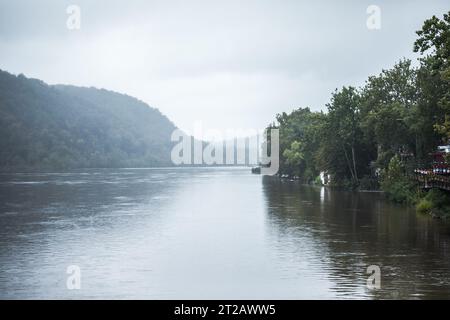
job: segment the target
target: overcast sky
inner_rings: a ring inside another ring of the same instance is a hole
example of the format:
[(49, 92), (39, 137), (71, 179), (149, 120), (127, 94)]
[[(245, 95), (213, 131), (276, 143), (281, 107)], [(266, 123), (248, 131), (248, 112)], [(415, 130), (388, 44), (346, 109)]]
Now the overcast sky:
[[(323, 109), (333, 90), (344, 85), (362, 85), (367, 77), (391, 66), (402, 57), (417, 59), (412, 50), (415, 34), (424, 20), (435, 14), (439, 16), (450, 9), (449, 0), (378, 0), (304, 1), (228, 0), (140, 1), (50, 0), (10, 1), (0, 0), (0, 69), (13, 73), (41, 79), (50, 84), (69, 84), (105, 88), (134, 96), (161, 110), (180, 128), (191, 132), (195, 121), (201, 121), (205, 129), (249, 128), (257, 129), (265, 127), (278, 113), (308, 106), (314, 110)], [(368, 30), (366, 23), (368, 16), (366, 10), (369, 5), (378, 5), (381, 10), (381, 30)], [(67, 28), (67, 7), (74, 4), (81, 8), (81, 28), (73, 31)]]

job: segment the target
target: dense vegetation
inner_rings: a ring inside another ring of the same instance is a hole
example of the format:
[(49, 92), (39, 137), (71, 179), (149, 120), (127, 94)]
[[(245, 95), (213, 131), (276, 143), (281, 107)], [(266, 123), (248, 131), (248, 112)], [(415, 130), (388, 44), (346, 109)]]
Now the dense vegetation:
[(157, 110), (134, 98), (114, 92), (92, 88), (84, 88), (69, 86), (50, 86), (38, 80), (29, 79), (22, 75), (16, 76), (0, 70), (0, 167), (1, 171), (23, 169), (60, 169), (86, 167), (141, 167), (170, 165), (170, 153), (172, 146), (170, 136), (175, 127), (170, 121)]
[(379, 75), (369, 77), (363, 87), (357, 88), (350, 86), (335, 91), (327, 105), (327, 112), (313, 112), (308, 108), (300, 108), (289, 114), (284, 113), (277, 115), (276, 122), (270, 126), (280, 128), (280, 174), (297, 177), (305, 182), (311, 183), (318, 180), (319, 172), (325, 172), (331, 176), (331, 184), (362, 189), (371, 189), (382, 188), (394, 200), (401, 202), (417, 202), (419, 198), (414, 184), (409, 177), (415, 167), (430, 167), (429, 153), (435, 150), (438, 145), (445, 143), (450, 139), (450, 12), (441, 19), (434, 16), (424, 23), (414, 44), (414, 51), (420, 54), (418, 67), (413, 67), (411, 61), (406, 59), (400, 60), (393, 68), (382, 71)]

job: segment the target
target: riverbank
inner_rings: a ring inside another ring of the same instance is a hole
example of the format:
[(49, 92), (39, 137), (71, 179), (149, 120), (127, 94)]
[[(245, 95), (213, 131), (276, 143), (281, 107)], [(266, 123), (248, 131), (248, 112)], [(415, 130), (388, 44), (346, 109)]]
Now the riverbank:
[[(413, 179), (416, 171), (420, 169), (446, 175), (450, 165), (450, 68), (450, 38), (443, 39), (440, 35), (450, 33), (449, 12), (440, 17), (434, 16), (424, 22), (414, 44), (414, 52), (421, 55), (418, 65), (409, 59), (401, 59), (390, 68), (381, 70), (377, 75), (369, 75), (363, 86), (356, 87), (351, 85), (336, 89), (322, 111), (314, 111), (307, 107), (300, 107), (289, 112), (278, 113), (267, 129), (279, 129), (279, 174), (308, 183), (322, 183), (350, 190), (383, 190), (390, 201), (415, 206), (417, 211), (444, 218), (450, 215), (450, 193), (435, 192), (427, 193)], [(422, 187), (444, 190), (438, 179)]]
[(438, 189), (433, 189), (424, 193), (422, 197), (418, 200), (415, 206), (417, 211), (421, 213), (429, 214), (434, 218), (439, 218), (445, 220), (450, 220), (450, 196), (448, 192), (442, 191)]
[[(383, 194), (389, 201), (396, 203), (405, 205), (413, 208), (419, 213), (429, 215), (434, 218), (440, 219), (446, 222), (450, 220), (450, 193), (437, 189), (433, 189), (426, 191), (422, 190), (418, 185), (409, 180), (401, 179), (389, 184), (385, 182), (380, 184), (379, 189), (367, 189), (359, 187), (349, 187), (349, 185), (343, 184), (326, 184), (320, 183), (320, 179), (316, 179), (311, 183), (307, 183), (297, 176), (290, 176), (286, 174), (277, 175), (280, 180), (294, 182), (300, 182), (301, 184), (313, 186), (321, 186), (337, 190), (360, 192), (370, 192)], [(383, 185), (386, 190), (382, 189)]]

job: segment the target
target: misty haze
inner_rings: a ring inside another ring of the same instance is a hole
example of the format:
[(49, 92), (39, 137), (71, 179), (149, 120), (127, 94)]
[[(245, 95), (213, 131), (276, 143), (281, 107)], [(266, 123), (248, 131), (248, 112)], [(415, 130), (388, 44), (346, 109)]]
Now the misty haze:
[[(450, 8), (447, 0), (415, 1), (274, 1), (268, 0), (232, 1), (87, 1), (0, 1), (0, 299), (73, 299), (228, 300), (375, 299), (450, 299)], [(170, 311), (175, 315), (211, 315), (211, 309), (193, 309), (183, 306)], [(239, 311), (269, 316), (277, 307), (270, 304), (267, 309)]]

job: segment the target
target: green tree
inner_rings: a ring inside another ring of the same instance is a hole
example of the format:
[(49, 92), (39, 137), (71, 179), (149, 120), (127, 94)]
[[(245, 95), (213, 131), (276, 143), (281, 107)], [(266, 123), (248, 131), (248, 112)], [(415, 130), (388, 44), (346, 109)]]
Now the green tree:
[(323, 124), (325, 116), (320, 112), (311, 112), (309, 108), (298, 108), (289, 114), (285, 113), (277, 115), (278, 127), (280, 131), (280, 173), (285, 174), (299, 176), (305, 182), (310, 182), (314, 180), (319, 173), (316, 161), (316, 153), (320, 143), (320, 129)]
[(362, 105), (361, 109), (362, 127), (366, 142), (375, 146), (377, 154), (376, 159), (377, 166), (384, 169), (388, 164), (391, 157), (396, 154), (407, 153), (417, 153), (417, 141), (419, 127), (416, 122), (416, 114), (419, 91), (417, 85), (417, 70), (411, 67), (411, 60), (402, 60), (391, 69), (382, 71), (381, 75), (369, 77), (362, 91)]
[(327, 105), (328, 109), (327, 124), (324, 128), (323, 138), (320, 152), (318, 156), (323, 169), (334, 175), (337, 180), (349, 179), (356, 185), (361, 174), (367, 173), (368, 163), (368, 147), (364, 142), (362, 138), (360, 105), (361, 107), (361, 97), (358, 91), (353, 87), (345, 87), (340, 91), (335, 91), (332, 96), (331, 102)]
[(300, 167), (301, 164), (304, 159), (303, 151), (302, 150), (302, 146), (301, 142), (297, 141), (293, 141), (291, 144), (290, 148), (284, 150), (283, 155), (283, 156), (288, 164), (293, 166), (296, 167)]
[(437, 109), (439, 113), (433, 112), (436, 116), (434, 128), (440, 136), (446, 140), (450, 137), (450, 39), (450, 11), (440, 19), (435, 16), (425, 21), (421, 30), (417, 31), (418, 38), (414, 45), (414, 51), (422, 54), (421, 65), (423, 72), (421, 73), (424, 105), (430, 109)]

